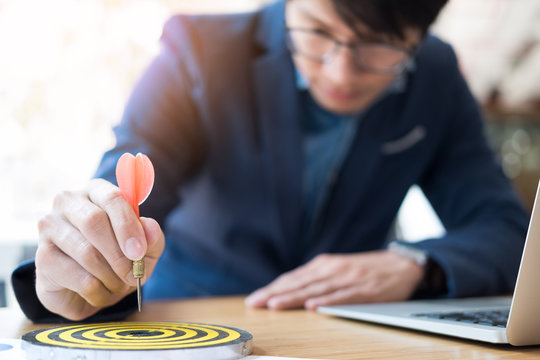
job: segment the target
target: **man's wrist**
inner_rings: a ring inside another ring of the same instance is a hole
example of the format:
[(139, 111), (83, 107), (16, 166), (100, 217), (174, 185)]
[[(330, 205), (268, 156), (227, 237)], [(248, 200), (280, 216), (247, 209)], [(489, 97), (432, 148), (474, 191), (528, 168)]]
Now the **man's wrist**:
[(387, 250), (402, 256), (414, 262), (420, 266), (424, 268), (426, 267), (428, 260), (428, 256), (426, 252), (422, 250), (405, 245), (396, 241), (394, 241), (388, 244)]
[(430, 258), (427, 252), (417, 248), (395, 241), (393, 241), (388, 245), (387, 250), (400, 255), (410, 260), (423, 267), (424, 271), (424, 275), (416, 291), (416, 295), (421, 296), (432, 296), (444, 294), (447, 290), (446, 283), (446, 278), (444, 272), (440, 266)]

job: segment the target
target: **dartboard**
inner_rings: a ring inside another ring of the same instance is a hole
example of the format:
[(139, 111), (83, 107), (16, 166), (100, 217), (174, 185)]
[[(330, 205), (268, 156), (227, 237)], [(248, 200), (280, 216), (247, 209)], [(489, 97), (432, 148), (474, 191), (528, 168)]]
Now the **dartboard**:
[(155, 350), (198, 349), (212, 347), (228, 347), (237, 348), (243, 354), (249, 353), (252, 336), (249, 332), (233, 327), (196, 323), (158, 322), (147, 323), (135, 322), (119, 322), (117, 323), (96, 323), (61, 326), (33, 331), (23, 335), (22, 340), (31, 345), (40, 347), (57, 347), (71, 349), (94, 350), (121, 350), (128, 351)]

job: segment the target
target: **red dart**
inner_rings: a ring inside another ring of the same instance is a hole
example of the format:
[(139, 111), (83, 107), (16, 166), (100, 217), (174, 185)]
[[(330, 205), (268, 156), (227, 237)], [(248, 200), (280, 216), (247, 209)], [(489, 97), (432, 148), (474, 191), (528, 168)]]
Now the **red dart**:
[(154, 169), (150, 160), (146, 155), (139, 153), (135, 156), (129, 153), (124, 153), (118, 161), (116, 169), (116, 174), (118, 185), (124, 197), (131, 205), (138, 217), (139, 217), (139, 205), (143, 203), (150, 193), (154, 182)]
[[(138, 218), (139, 216), (139, 205), (146, 200), (153, 186), (154, 180), (154, 169), (152, 163), (146, 155), (139, 153), (135, 156), (129, 153), (125, 153), (119, 158), (116, 169), (116, 174), (118, 185), (123, 196), (131, 205)], [(144, 259), (133, 261), (133, 275), (137, 282), (137, 288), (138, 310), (141, 311), (141, 304), (142, 300), (141, 293), (141, 280), (144, 276)]]

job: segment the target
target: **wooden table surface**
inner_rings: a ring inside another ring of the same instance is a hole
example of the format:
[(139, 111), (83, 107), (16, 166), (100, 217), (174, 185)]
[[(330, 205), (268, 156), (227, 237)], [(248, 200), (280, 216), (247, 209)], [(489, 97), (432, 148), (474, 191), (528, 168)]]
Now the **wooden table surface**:
[[(130, 316), (126, 321), (166, 321), (197, 322), (237, 327), (253, 333), (253, 355), (257, 355), (327, 359), (433, 359), (540, 359), (540, 347), (515, 347), (504, 345), (493, 345), (383, 326), (343, 319), (304, 310), (276, 311), (261, 309), (249, 309), (244, 306), (242, 297), (218, 297), (208, 298), (144, 303), (142, 312)], [(16, 338), (28, 331), (55, 325), (35, 325), (24, 319), (22, 312), (0, 312), (0, 321), (5, 324), (0, 330), (0, 338)]]

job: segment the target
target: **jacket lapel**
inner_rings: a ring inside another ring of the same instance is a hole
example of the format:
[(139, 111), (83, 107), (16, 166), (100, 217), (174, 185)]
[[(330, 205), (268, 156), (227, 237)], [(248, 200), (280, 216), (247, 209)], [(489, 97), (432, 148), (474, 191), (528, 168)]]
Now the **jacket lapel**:
[(277, 204), (278, 214), (282, 226), (280, 239), (285, 247), (293, 246), (298, 236), (298, 232), (302, 214), (301, 207), (302, 195), (302, 162), (300, 116), (300, 96), (296, 87), (294, 67), (291, 58), (284, 41), (284, 9), (283, 2), (279, 2), (262, 13), (256, 38), (264, 52), (255, 62), (253, 66), (253, 72), (256, 114), (261, 125), (262, 155), (268, 173), (266, 175)]

